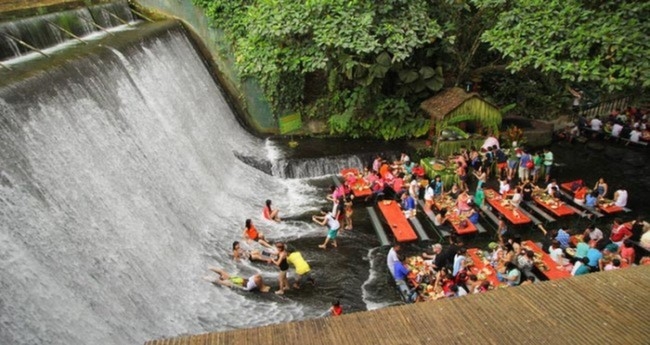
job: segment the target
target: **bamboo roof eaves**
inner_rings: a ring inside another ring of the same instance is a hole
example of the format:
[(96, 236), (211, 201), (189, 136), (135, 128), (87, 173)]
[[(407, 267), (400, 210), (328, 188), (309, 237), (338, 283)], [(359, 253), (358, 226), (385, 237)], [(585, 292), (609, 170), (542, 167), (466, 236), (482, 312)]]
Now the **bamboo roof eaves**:
[(478, 93), (472, 92), (467, 92), (463, 89), (458, 87), (454, 87), (443, 91), (422, 102), (420, 108), (430, 115), (432, 119), (437, 121), (443, 119), (454, 112), (454, 110), (467, 101), (473, 98), (476, 98), (482, 102), (484, 102), (498, 111), (497, 107), (481, 98)]
[(351, 344), (355, 345), (372, 344), (495, 344), (631, 344), (647, 344), (648, 322), (650, 318), (650, 266), (640, 266), (614, 271), (597, 273), (514, 288), (498, 289), (492, 292), (451, 299), (393, 307), (371, 311), (346, 314), (339, 317), (315, 319), (261, 327), (151, 341), (146, 345), (171, 344), (283, 344)]

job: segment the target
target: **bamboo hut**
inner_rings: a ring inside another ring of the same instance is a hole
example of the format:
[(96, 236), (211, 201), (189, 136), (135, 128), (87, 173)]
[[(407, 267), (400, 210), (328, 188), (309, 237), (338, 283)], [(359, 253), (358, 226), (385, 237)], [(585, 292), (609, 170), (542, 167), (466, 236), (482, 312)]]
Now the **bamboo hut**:
[(469, 147), (474, 146), (480, 147), (483, 143), (486, 134), (498, 137), (498, 130), (502, 119), (500, 111), (497, 107), (481, 98), (476, 92), (466, 92), (463, 88), (455, 87), (443, 91), (421, 103), (421, 107), (431, 118), (431, 125), (430, 132), (436, 142), (434, 156), (445, 157), (459, 150), (461, 146)]

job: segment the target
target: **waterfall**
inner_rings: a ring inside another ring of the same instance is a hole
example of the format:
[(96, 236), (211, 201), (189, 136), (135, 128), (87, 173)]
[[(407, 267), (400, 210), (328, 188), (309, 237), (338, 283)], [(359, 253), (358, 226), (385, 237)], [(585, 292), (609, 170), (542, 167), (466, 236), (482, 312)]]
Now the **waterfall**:
[[(315, 192), (303, 183), (278, 179), (240, 161), (238, 156), (264, 160), (264, 143), (241, 128), (221, 92), (183, 28), (178, 23), (155, 23), (128, 31), (51, 59), (51, 65), (27, 61), (31, 68), (0, 72), (0, 304), (0, 344), (135, 344), (156, 338), (289, 321), (302, 318), (307, 307), (291, 301), (258, 300), (228, 289), (215, 287), (202, 280), (210, 264), (244, 276), (260, 271), (260, 267), (235, 265), (229, 257), (232, 240), (239, 240), (245, 217), (261, 221), (262, 200), (270, 198), (286, 212), (305, 213)], [(284, 225), (283, 234), (309, 233), (314, 225)], [(275, 271), (261, 271), (267, 279), (273, 279)]]
[(65, 11), (0, 23), (0, 62), (32, 52), (32, 50), (19, 42), (19, 40), (41, 50), (75, 39), (63, 30), (80, 37), (86, 36), (99, 30), (94, 24), (107, 28), (124, 25), (117, 17), (126, 22), (133, 22), (134, 18), (126, 1), (118, 2)]

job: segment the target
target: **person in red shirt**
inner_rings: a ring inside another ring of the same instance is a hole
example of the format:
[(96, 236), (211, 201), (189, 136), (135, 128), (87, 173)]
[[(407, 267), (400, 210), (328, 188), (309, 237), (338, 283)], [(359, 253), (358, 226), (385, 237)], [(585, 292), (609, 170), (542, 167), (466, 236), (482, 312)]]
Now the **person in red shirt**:
[(340, 316), (343, 312), (343, 310), (341, 306), (340, 307), (340, 302), (337, 300), (332, 303), (332, 307), (329, 310), (330, 315), (333, 316)]
[(626, 261), (628, 265), (631, 265), (635, 263), (635, 251), (633, 243), (631, 240), (624, 240), (623, 245), (620, 250), (620, 254), (621, 258), (622, 259)]
[(627, 224), (623, 223), (620, 218), (615, 218), (614, 222), (610, 236), (610, 240), (621, 248), (623, 242), (632, 236), (632, 233), (630, 229)]
[(245, 228), (243, 233), (243, 237), (249, 241), (255, 241), (266, 247), (271, 248), (273, 247), (265, 240), (265, 239), (264, 235), (258, 232), (254, 225), (252, 224), (252, 220), (250, 219), (246, 219), (245, 224)]
[(415, 165), (412, 169), (412, 174), (418, 177), (423, 177), (425, 174), (424, 168), (418, 164), (416, 162)]

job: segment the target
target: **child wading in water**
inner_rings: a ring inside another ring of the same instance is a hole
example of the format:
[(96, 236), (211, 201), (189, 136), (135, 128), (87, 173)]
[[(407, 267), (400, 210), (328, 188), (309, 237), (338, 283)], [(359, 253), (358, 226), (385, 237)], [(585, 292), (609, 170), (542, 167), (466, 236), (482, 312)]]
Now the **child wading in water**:
[(332, 241), (332, 246), (337, 248), (337, 243), (336, 239), (340, 225), (339, 221), (326, 209), (321, 209), (321, 216), (313, 216), (312, 220), (317, 223), (324, 226), (327, 225), (329, 230), (326, 238), (323, 244), (319, 245), (319, 248), (326, 249), (327, 245), (330, 240)]
[(345, 198), (344, 206), (345, 208), (345, 225), (344, 229), (347, 230), (352, 230), (353, 228), (352, 222), (353, 206), (353, 201), (351, 196), (349, 196)]
[(321, 317), (332, 316), (340, 316), (343, 312), (343, 310), (338, 300), (332, 302), (332, 306), (325, 312), (321, 315)]

